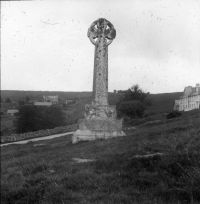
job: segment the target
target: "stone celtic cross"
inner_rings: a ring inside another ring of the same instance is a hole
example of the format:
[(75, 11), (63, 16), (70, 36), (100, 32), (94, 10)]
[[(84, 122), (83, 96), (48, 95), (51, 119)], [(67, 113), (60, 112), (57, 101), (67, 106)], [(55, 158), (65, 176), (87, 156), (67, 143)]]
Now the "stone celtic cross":
[(90, 40), (95, 46), (94, 66), (93, 85), (93, 99), (91, 104), (86, 105), (84, 114), (84, 118), (79, 120), (78, 125), (79, 129), (74, 132), (72, 139), (72, 143), (76, 143), (80, 141), (87, 141), (99, 139), (107, 139), (112, 137), (125, 136), (125, 134), (122, 130), (122, 119), (117, 119), (116, 114), (116, 107), (108, 105), (108, 45), (112, 42), (116, 35), (116, 32), (112, 24), (108, 20), (101, 18), (92, 23), (88, 30), (88, 36)]
[(95, 46), (94, 66), (93, 87), (93, 103), (94, 105), (107, 106), (108, 104), (108, 45), (112, 42), (116, 35), (116, 31), (113, 25), (107, 20), (103, 18), (100, 18), (92, 23), (88, 30), (88, 36), (90, 40)]

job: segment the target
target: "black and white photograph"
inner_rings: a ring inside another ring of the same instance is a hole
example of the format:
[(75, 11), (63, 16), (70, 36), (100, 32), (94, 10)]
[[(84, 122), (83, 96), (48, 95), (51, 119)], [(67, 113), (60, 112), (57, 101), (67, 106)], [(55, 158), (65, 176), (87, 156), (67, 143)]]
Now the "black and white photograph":
[(2, 204), (196, 204), (200, 203), (200, 0), (37, 0), (1, 0), (1, 47), (0, 51), (1, 63), (1, 130), (1, 185), (0, 192)]

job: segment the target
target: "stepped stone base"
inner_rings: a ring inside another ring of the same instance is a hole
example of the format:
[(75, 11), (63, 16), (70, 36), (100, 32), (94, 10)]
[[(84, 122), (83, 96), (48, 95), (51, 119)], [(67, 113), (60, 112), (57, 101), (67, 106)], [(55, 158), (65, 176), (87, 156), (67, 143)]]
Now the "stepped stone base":
[(122, 120), (110, 119), (83, 119), (79, 121), (79, 129), (73, 134), (72, 139), (72, 143), (74, 144), (79, 142), (80, 141), (89, 141), (99, 139), (107, 139), (120, 136), (125, 136), (125, 134), (122, 130)]

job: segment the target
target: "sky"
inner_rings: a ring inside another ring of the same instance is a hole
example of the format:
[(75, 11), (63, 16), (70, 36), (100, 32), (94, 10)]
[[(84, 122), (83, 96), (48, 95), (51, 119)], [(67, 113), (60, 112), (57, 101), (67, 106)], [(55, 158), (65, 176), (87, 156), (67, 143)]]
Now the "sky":
[(136, 83), (145, 91), (152, 93), (161, 93), (183, 91), (184, 87), (190, 85), (195, 86), (196, 83), (200, 83), (200, 0), (88, 0), (73, 0), (49, 1), (5, 1), (1, 2), (1, 90), (31, 90), (64, 91), (92, 91), (94, 58), (94, 46), (89, 40), (87, 36), (87, 31), (92, 22), (102, 17), (110, 21), (114, 26), (116, 30), (116, 37), (108, 48), (109, 63), (108, 67), (109, 71), (108, 81), (109, 85), (109, 91), (118, 90), (124, 90), (129, 88)]

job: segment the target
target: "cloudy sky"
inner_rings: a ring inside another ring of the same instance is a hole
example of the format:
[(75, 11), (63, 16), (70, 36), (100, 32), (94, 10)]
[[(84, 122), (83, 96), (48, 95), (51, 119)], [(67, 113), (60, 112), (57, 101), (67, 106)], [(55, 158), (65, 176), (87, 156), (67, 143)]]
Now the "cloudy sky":
[(200, 0), (100, 0), (96, 1), (92, 0), (65, 0), (61, 1), (8, 1), (1, 2), (1, 89), (23, 90), (92, 91), (92, 85), (94, 54), (94, 47), (87, 37), (87, 29), (93, 21), (101, 17), (108, 19), (114, 26), (117, 32), (116, 38), (109, 47), (109, 91), (124, 89), (128, 88), (134, 84), (138, 84), (146, 91), (156, 93), (182, 91), (186, 85), (194, 85), (200, 81)]

